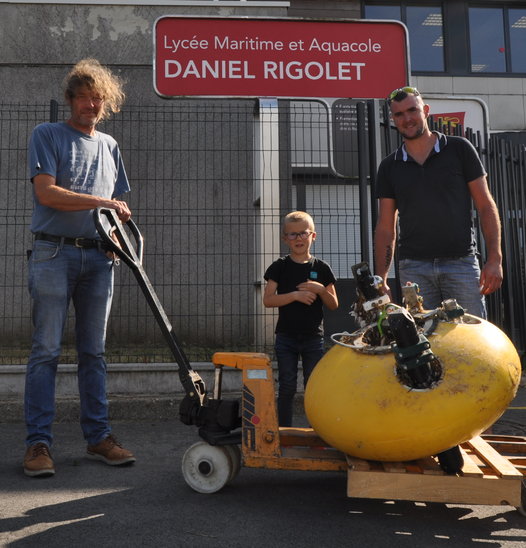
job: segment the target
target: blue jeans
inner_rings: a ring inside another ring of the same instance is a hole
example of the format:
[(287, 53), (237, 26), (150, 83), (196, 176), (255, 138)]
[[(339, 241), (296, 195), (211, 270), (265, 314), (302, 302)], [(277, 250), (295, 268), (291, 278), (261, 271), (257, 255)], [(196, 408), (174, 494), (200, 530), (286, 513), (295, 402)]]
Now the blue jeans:
[(104, 358), (106, 329), (113, 293), (113, 274), (112, 261), (98, 248), (82, 248), (39, 240), (34, 245), (29, 262), (29, 289), (32, 300), (33, 335), (32, 348), (27, 367), (25, 390), (25, 417), (27, 429), (26, 445), (32, 445), (41, 441), (51, 447), (53, 438), (51, 430), (55, 412), (55, 378), (61, 350), (61, 343), (69, 305), (72, 300), (75, 310), (75, 330), (78, 359), (78, 383), (80, 398), (80, 417), (83, 434), (89, 445), (96, 444), (107, 436), (111, 430), (108, 423), (108, 404), (106, 394), (106, 363)]
[(433, 309), (439, 306), (443, 300), (453, 298), (469, 313), (482, 318), (486, 318), (485, 297), (479, 292), (480, 269), (477, 257), (474, 254), (459, 258), (441, 258), (425, 260), (403, 259), (399, 261), (400, 280), (402, 287), (408, 281), (418, 284), (425, 309)]
[(278, 420), (280, 426), (292, 426), (293, 403), (297, 388), (298, 362), (301, 356), (303, 370), (304, 386), (306, 386), (309, 377), (317, 363), (324, 354), (324, 346), (323, 337), (319, 335), (299, 335), (295, 336), (277, 333), (275, 341), (275, 352), (278, 365), (278, 382), (279, 386), (278, 397)]

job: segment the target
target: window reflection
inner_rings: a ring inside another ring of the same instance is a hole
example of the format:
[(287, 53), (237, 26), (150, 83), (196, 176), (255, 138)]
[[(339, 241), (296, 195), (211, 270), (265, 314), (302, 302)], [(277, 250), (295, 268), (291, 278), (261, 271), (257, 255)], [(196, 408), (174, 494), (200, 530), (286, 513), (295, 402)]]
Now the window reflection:
[(411, 53), (411, 61), (412, 69), (416, 71), (444, 71), (444, 50), (442, 13), (440, 7), (429, 7), (407, 6), (407, 19), (406, 23), (409, 30)]
[(526, 56), (524, 53), (526, 50), (526, 9), (509, 9), (508, 13), (509, 25), (510, 46), (511, 50), (511, 68), (512, 72), (526, 72)]
[(506, 72), (505, 42), (504, 36), (503, 13), (502, 9), (496, 8), (469, 8), (469, 26), (471, 53), (471, 68), (472, 72)]
[(365, 5), (364, 10), (365, 19), (393, 19), (403, 21), (408, 28), (409, 34), (411, 65), (411, 69), (415, 71), (444, 72), (443, 18), (440, 6), (407, 6), (405, 20), (402, 15), (400, 6), (388, 5)]
[(374, 6), (365, 6), (365, 19), (378, 19), (397, 20), (401, 21), (401, 8), (397, 6), (390, 5), (392, 6), (372, 5)]

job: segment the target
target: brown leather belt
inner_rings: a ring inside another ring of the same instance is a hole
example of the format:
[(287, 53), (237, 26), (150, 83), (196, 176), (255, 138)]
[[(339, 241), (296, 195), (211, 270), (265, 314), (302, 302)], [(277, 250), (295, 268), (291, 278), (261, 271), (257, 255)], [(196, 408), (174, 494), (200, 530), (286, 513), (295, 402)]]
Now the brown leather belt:
[(41, 240), (56, 243), (68, 245), (73, 245), (79, 248), (99, 248), (106, 249), (106, 247), (101, 240), (84, 238), (76, 238), (64, 237), (42, 233), (37, 233), (35, 236), (35, 240)]

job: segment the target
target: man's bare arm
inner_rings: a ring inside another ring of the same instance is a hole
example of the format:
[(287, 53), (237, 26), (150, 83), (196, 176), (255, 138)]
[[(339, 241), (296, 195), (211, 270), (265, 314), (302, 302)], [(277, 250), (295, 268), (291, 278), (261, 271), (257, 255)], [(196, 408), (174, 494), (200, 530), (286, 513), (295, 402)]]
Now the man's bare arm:
[(118, 200), (108, 199), (96, 196), (74, 192), (56, 185), (56, 181), (53, 176), (45, 174), (38, 174), (33, 179), (33, 183), (36, 197), (40, 204), (62, 211), (80, 211), (93, 209), (99, 207), (106, 207), (110, 209), (114, 209), (123, 223), (127, 221), (131, 218), (131, 213), (126, 202)]
[(503, 276), (501, 242), (501, 225), (500, 218), (497, 207), (488, 187), (486, 177), (484, 176), (468, 183), (469, 189), (474, 203), (478, 213), (487, 251), (487, 259), (482, 268), (480, 282), (480, 290), (482, 294), (487, 295), (492, 293), (501, 287)]
[(374, 254), (375, 260), (374, 273), (382, 278), (386, 284), (388, 274), (393, 258), (395, 246), (397, 213), (396, 204), (395, 199), (384, 198), (379, 199), (379, 208), (378, 219), (375, 231), (374, 242)]

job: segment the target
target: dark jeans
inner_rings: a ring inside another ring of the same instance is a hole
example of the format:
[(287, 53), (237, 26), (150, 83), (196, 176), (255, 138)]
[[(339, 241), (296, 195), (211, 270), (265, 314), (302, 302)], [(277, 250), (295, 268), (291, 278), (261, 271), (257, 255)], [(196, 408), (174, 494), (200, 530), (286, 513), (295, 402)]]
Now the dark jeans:
[(324, 354), (323, 337), (319, 335), (299, 335), (295, 336), (277, 333), (275, 343), (275, 350), (278, 366), (278, 381), (279, 385), (278, 400), (278, 418), (280, 426), (292, 426), (293, 402), (297, 389), (298, 362), (301, 357), (305, 387), (309, 377), (315, 366)]

